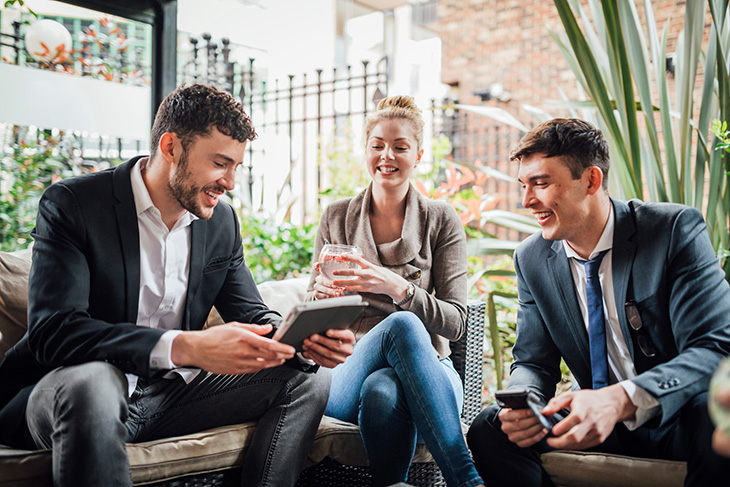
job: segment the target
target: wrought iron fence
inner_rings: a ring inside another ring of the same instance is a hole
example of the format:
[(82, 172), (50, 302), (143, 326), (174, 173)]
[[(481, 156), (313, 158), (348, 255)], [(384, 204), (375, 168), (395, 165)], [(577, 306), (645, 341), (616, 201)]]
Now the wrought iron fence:
[[(291, 206), (303, 221), (311, 220), (318, 210), (319, 194), (325, 188), (321, 168), (323, 156), (321, 145), (324, 138), (361, 127), (365, 117), (388, 92), (388, 58), (383, 58), (376, 62), (364, 61), (358, 66), (347, 66), (316, 70), (298, 75), (289, 75), (282, 79), (269, 80), (264, 70), (258, 69), (253, 56), (242, 62), (233, 59), (231, 42), (226, 37), (216, 41), (208, 34), (190, 37), (187, 59), (181, 63), (180, 82), (212, 84), (237, 96), (250, 116), (259, 135), (259, 140), (249, 145), (246, 167), (245, 182), (247, 204), (252, 205), (264, 199), (261, 188), (256, 195), (255, 161), (268, 164), (265, 157), (284, 152), (289, 161), (285, 188), (276, 188), (279, 205)], [(275, 149), (270, 144), (286, 144), (286, 151)], [(293, 205), (291, 200), (293, 192), (297, 201)], [(288, 192), (289, 200), (283, 194)], [(260, 188), (267, 186), (261, 182)]]

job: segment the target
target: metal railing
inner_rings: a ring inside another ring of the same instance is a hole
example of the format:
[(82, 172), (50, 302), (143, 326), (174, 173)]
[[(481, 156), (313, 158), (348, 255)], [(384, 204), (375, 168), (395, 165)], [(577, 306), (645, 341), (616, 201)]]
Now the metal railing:
[(74, 19), (75, 29), (71, 29), (72, 47), (69, 51), (62, 52), (58, 58), (47, 62), (38, 61), (26, 53), (24, 36), (27, 25), (19, 21), (12, 21), (12, 32), (0, 32), (0, 43), (1, 61), (10, 64), (54, 71), (62, 71), (68, 74), (89, 77), (122, 83), (150, 85), (150, 65), (145, 59), (149, 54), (149, 46), (146, 48), (138, 46), (128, 49), (131, 44), (149, 41), (145, 39), (132, 39), (124, 36), (124, 27), (129, 30), (129, 26), (113, 26), (114, 29), (104, 33), (108, 20), (97, 21)]
[[(296, 185), (299, 189), (298, 199), (304, 220), (312, 216), (322, 187), (321, 160), (321, 139), (339, 133), (349, 127), (359, 127), (366, 116), (388, 92), (388, 58), (383, 58), (376, 62), (364, 61), (358, 66), (347, 66), (323, 69), (270, 81), (263, 69), (259, 70), (252, 56), (242, 62), (232, 59), (233, 46), (227, 38), (216, 40), (207, 33), (199, 37), (191, 35), (187, 58), (181, 64), (179, 80), (183, 82), (212, 84), (237, 96), (252, 119), (260, 140), (267, 139), (266, 134), (286, 139), (290, 173), (286, 183), (290, 191)], [(268, 148), (261, 141), (249, 145), (246, 165), (246, 188), (248, 203), (253, 205), (257, 199), (254, 195), (254, 160), (265, 155)]]

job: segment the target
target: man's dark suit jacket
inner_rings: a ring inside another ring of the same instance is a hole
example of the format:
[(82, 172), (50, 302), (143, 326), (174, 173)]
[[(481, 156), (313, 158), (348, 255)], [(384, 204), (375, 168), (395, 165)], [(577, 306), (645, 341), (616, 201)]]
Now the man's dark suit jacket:
[[(637, 369), (637, 376), (632, 380), (657, 399), (661, 406), (661, 424), (670, 419), (694, 396), (707, 389), (711, 375), (721, 358), (730, 354), (730, 290), (709, 239), (701, 213), (694, 208), (673, 204), (643, 203), (635, 199), (626, 203), (612, 199), (615, 217), (612, 265), (615, 300), (622, 332)], [(536, 386), (545, 398), (553, 397), (560, 376), (560, 360), (562, 356), (581, 387), (592, 387), (588, 336), (580, 310), (569, 263), (561, 241), (547, 241), (539, 233), (530, 237), (517, 248), (514, 259), (517, 275), (520, 306), (518, 315), (516, 343), (513, 350), (514, 359), (509, 386)], [(635, 300), (645, 328), (658, 350), (656, 358), (647, 359), (636, 345), (624, 311), (626, 301)]]
[[(33, 260), (29, 278), (29, 328), (27, 333), (6, 355), (0, 367), (0, 440), (10, 443), (22, 424), (26, 404), (33, 385), (53, 368), (95, 361), (105, 361), (126, 372), (144, 377), (151, 375), (149, 354), (165, 330), (136, 326), (140, 280), (140, 247), (137, 217), (130, 177), (131, 168), (141, 158), (135, 158), (111, 170), (56, 183), (46, 190), (40, 202), (34, 237)], [(245, 262), (237, 217), (230, 206), (220, 202), (209, 220), (197, 219), (192, 224), (189, 280), (182, 326), (182, 330), (198, 330), (202, 328), (214, 304), (224, 320), (248, 323), (279, 323), (281, 317), (265, 306)]]

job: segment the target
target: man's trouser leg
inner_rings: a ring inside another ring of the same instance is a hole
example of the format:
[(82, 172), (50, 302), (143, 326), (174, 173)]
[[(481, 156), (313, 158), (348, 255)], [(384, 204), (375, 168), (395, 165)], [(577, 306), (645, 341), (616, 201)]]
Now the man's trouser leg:
[(293, 486), (304, 466), (327, 402), (330, 383), (330, 370), (322, 368), (315, 374), (307, 374), (286, 365), (245, 375), (218, 375), (202, 372), (188, 385), (181, 378), (140, 380), (130, 403), (130, 416), (127, 423), (131, 436), (131, 441), (138, 442), (193, 433), (216, 427), (257, 420), (256, 430), (244, 456), (242, 486)]
[(127, 381), (125, 376), (118, 368), (103, 362), (93, 362), (85, 364), (59, 368), (46, 375), (34, 388), (29, 399), (26, 415), (29, 430), (38, 448), (52, 449), (52, 463), (54, 486), (59, 487), (130, 487), (132, 483), (125, 444), (128, 432), (125, 423), (127, 416)]

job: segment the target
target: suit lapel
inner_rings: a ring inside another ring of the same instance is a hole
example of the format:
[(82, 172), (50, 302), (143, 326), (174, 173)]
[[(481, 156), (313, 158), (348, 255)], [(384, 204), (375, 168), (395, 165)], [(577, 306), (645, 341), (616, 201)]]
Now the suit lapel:
[(569, 261), (564, 249), (562, 241), (554, 241), (551, 245), (552, 252), (547, 261), (551, 279), (549, 282), (555, 283), (561, 308), (559, 314), (566, 317), (567, 329), (578, 346), (580, 356), (590, 371), (588, 337), (583, 318), (581, 314)]
[(116, 202), (114, 206), (115, 210), (118, 234), (120, 239), (125, 276), (124, 285), (124, 293), (126, 314), (127, 321), (136, 322), (138, 310), (140, 274), (139, 233), (136, 210), (131, 184), (131, 168), (141, 157), (137, 157), (119, 166), (114, 170), (113, 179), (113, 191)]
[(207, 242), (207, 237), (206, 227), (209, 221), (201, 219), (196, 219), (191, 224), (191, 242), (190, 265), (188, 281), (188, 289), (186, 298), (185, 311), (182, 321), (182, 328), (185, 330), (190, 330), (190, 305), (195, 302), (195, 296), (202, 280)]
[(632, 336), (629, 329), (624, 306), (627, 299), (631, 271), (637, 248), (635, 243), (632, 239), (636, 231), (636, 227), (629, 208), (625, 203), (611, 199), (615, 213), (615, 225), (612, 258), (612, 267), (614, 295), (617, 312), (623, 335), (633, 359), (635, 360), (635, 353)]

